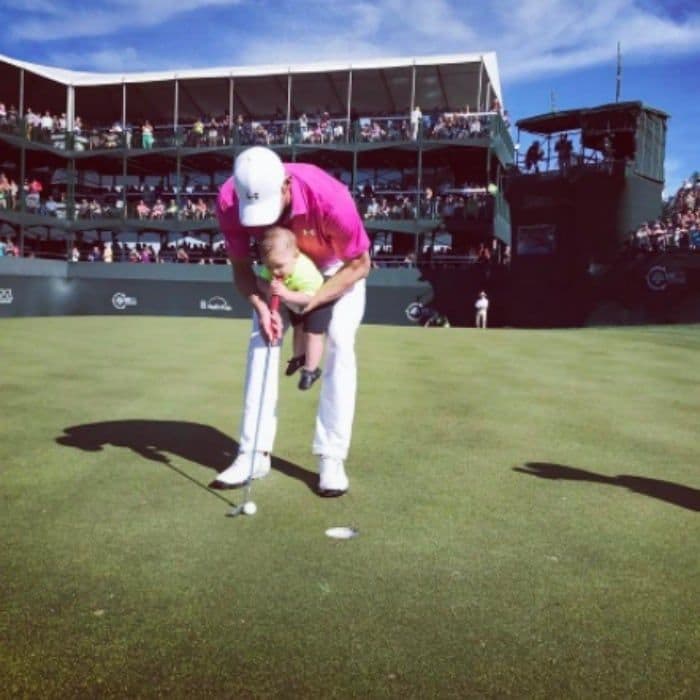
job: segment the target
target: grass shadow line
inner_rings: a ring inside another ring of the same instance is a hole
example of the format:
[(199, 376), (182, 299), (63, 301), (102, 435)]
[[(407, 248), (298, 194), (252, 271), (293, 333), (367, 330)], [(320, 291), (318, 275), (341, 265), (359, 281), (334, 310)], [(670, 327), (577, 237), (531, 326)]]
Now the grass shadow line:
[(666, 502), (670, 504), (696, 512), (700, 511), (700, 490), (685, 485), (658, 479), (623, 474), (612, 477), (578, 468), (554, 463), (540, 462), (527, 462), (522, 466), (513, 468), (513, 471), (541, 478), (554, 480), (584, 481), (626, 488), (630, 491)]
[[(213, 493), (207, 486), (172, 464), (168, 455), (176, 455), (183, 459), (220, 472), (228, 467), (238, 452), (238, 443), (226, 434), (211, 426), (185, 421), (130, 419), (126, 420), (108, 421), (70, 426), (63, 429), (63, 434), (54, 439), (57, 444), (90, 452), (100, 451), (107, 445), (128, 449), (145, 459), (164, 465), (201, 487)], [(272, 468), (305, 484), (310, 490), (315, 491), (316, 475), (298, 465), (278, 457), (272, 457)]]

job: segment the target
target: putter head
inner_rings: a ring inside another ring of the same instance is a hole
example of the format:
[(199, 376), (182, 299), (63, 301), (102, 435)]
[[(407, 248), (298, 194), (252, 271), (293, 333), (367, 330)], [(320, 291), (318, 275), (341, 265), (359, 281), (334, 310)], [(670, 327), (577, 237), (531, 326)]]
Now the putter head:
[(227, 513), (227, 517), (235, 517), (243, 513), (243, 504), (242, 504), (235, 506)]

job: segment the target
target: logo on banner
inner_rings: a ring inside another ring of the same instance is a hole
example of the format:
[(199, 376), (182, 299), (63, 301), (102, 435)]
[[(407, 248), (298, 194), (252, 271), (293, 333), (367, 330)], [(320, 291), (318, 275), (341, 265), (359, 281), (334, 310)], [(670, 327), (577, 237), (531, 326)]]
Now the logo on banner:
[(13, 293), (11, 288), (0, 288), (0, 304), (13, 304)]
[(138, 302), (137, 297), (131, 297), (127, 295), (122, 292), (116, 292), (112, 297), (112, 304), (114, 308), (121, 311), (125, 309), (129, 306), (136, 306)]
[(668, 281), (666, 269), (664, 266), (654, 265), (648, 271), (646, 277), (647, 286), (653, 291), (662, 291), (666, 289)]
[(200, 302), (200, 310), (225, 311), (227, 312), (232, 310), (232, 308), (229, 304), (226, 299), (220, 296), (215, 296), (208, 300), (202, 299)]
[(650, 290), (655, 291), (663, 291), (670, 285), (685, 285), (687, 282), (685, 271), (681, 269), (674, 269), (659, 265), (654, 265), (648, 271), (646, 277), (646, 283)]

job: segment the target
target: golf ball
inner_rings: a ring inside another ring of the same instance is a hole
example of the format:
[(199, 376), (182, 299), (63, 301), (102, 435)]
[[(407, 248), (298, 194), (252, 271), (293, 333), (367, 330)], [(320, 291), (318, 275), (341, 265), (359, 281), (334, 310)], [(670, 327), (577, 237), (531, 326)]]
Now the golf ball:
[(257, 511), (257, 507), (254, 501), (247, 501), (243, 507), (243, 512), (247, 515), (254, 515)]

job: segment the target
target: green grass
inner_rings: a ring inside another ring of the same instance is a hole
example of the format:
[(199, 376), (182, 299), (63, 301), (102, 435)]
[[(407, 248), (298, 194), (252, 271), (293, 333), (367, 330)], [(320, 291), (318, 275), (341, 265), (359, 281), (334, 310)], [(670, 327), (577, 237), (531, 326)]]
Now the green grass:
[[(359, 337), (360, 387), (349, 471), (352, 492), (340, 500), (319, 499), (312, 491), (314, 465), (309, 454), (318, 389), (302, 394), (283, 377), (276, 470), (253, 488), (259, 511), (255, 517), (226, 518), (228, 503), (201, 488), (232, 455), (239, 416), (247, 322), (146, 318), (5, 319), (0, 326), (0, 691), (2, 697), (591, 697), (698, 697), (700, 693), (700, 574), (698, 505), (700, 484), (700, 327), (528, 331), (362, 327)], [(359, 538), (341, 543), (324, 537), (326, 527), (347, 524), (359, 527)]]

